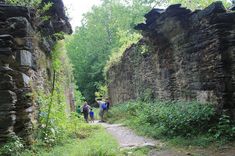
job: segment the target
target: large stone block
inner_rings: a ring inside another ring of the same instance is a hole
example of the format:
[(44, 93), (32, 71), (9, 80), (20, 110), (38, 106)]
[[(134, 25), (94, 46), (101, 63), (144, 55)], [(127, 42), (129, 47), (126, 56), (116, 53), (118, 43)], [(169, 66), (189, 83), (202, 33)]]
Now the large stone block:
[(14, 52), (13, 54), (12, 48), (8, 47), (4, 47), (6, 48), (0, 48), (0, 66), (3, 66), (5, 64), (9, 64), (15, 61)]
[(0, 106), (0, 111), (1, 111), (5, 112), (6, 110), (6, 112), (14, 110), (16, 108), (14, 103), (1, 103)]
[(20, 50), (24, 50), (23, 49), (32, 51), (33, 47), (33, 41), (32, 37), (26, 37), (22, 38), (14, 38), (14, 42), (16, 43), (16, 49)]
[(13, 36), (14, 37), (21, 37), (19, 38), (26, 37), (32, 37), (35, 33), (31, 25), (28, 20), (24, 17), (16, 17), (18, 16), (14, 17), (8, 18), (2, 27), (0, 27), (0, 33), (1, 35), (5, 34), (9, 34)]
[(29, 87), (30, 77), (25, 74), (21, 72), (17, 72), (16, 74), (15, 72), (14, 79), (15, 77), (14, 81), (15, 79), (15, 84), (18, 89), (18, 90), (27, 87), (25, 88)]
[(0, 118), (0, 129), (4, 129), (2, 130), (7, 129), (15, 124), (16, 116), (15, 115), (11, 115), (9, 116), (5, 116)]
[(13, 82), (5, 81), (0, 81), (0, 90), (14, 90), (15, 88), (15, 86)]
[(5, 103), (15, 103), (17, 98), (16, 99), (16, 94), (13, 92), (9, 90), (4, 91), (6, 90), (0, 90), (0, 98), (1, 96), (0, 100), (0, 104)]
[(31, 52), (30, 52), (26, 50), (20, 50), (17, 54), (17, 59), (19, 63), (20, 66), (23, 66), (32, 67), (32, 56)]
[(32, 18), (34, 15), (34, 11), (31, 9), (25, 7), (19, 6), (15, 6), (3, 4), (0, 4), (0, 18), (1, 20), (5, 20), (9, 18), (18, 16), (20, 17), (24, 17), (28, 19), (28, 20)]
[(0, 74), (0, 79), (1, 83), (3, 81), (12, 81), (13, 80), (12, 76), (5, 74)]
[(8, 47), (12, 47), (13, 45), (13, 37), (12, 36), (7, 34), (2, 34), (4, 35), (0, 35), (0, 47), (4, 47), (4, 48)]
[[(6, 48), (0, 48), (0, 55), (3, 55), (8, 56), (13, 54), (12, 51), (12, 49), (8, 47)], [(0, 57), (0, 59), (1, 59), (1, 58)]]

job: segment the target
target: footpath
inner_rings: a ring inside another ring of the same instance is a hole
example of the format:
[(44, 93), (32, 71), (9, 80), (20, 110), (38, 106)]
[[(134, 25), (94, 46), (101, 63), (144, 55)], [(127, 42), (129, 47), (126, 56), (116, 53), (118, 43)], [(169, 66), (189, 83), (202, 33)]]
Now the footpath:
[(121, 150), (131, 149), (135, 148), (148, 147), (151, 149), (148, 155), (149, 156), (235, 156), (235, 149), (230, 147), (222, 149), (213, 149), (215, 148), (209, 149), (198, 148), (188, 149), (173, 149), (172, 147), (168, 147), (163, 143), (157, 140), (155, 140), (141, 136), (138, 135), (134, 132), (128, 128), (120, 124), (116, 124), (100, 123), (97, 121), (95, 121), (95, 124), (99, 124), (103, 126), (107, 131), (109, 133), (118, 141)]

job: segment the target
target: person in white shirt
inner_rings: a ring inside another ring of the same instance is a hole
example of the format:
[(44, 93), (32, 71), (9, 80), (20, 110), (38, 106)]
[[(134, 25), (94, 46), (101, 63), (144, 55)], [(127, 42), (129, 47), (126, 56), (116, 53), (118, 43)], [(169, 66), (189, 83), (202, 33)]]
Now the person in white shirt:
[(107, 108), (107, 106), (105, 102), (103, 101), (101, 100), (103, 99), (97, 99), (96, 101), (99, 106), (99, 111), (100, 121), (103, 122), (104, 122), (104, 115), (105, 111)]

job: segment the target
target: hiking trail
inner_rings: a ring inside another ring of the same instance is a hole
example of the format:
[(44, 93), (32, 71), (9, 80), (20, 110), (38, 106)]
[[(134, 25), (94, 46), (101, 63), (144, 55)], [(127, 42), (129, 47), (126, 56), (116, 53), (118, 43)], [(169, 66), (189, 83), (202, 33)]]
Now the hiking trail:
[(95, 124), (99, 124), (103, 126), (107, 131), (110, 134), (118, 141), (119, 145), (121, 150), (137, 148), (145, 147), (149, 147), (151, 149), (148, 155), (151, 156), (186, 156), (186, 154), (185, 154), (180, 151), (176, 151), (168, 150), (170, 149), (165, 150), (165, 145), (159, 141), (142, 136), (137, 135), (137, 134), (128, 128), (121, 124), (110, 124), (102, 122), (95, 121)]
[(142, 136), (137, 135), (137, 134), (128, 128), (121, 124), (112, 124), (101, 122), (95, 121), (94, 125), (95, 124), (98, 124), (103, 126), (109, 134), (111, 134), (118, 142), (121, 150), (137, 148), (145, 147), (149, 147), (151, 149), (149, 153), (148, 152), (148, 156), (213, 156), (235, 156), (235, 149), (228, 147), (229, 148), (219, 149), (209, 148), (206, 150), (202, 148), (184, 149), (177, 149), (172, 147), (168, 147), (163, 143), (161, 141), (152, 139)]

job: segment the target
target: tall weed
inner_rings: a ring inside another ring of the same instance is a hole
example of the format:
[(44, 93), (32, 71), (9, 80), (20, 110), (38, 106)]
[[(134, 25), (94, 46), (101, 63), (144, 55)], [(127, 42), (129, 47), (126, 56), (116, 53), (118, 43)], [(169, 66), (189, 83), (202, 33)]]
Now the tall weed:
[(197, 102), (171, 101), (161, 101), (151, 102), (131, 101), (126, 103), (117, 105), (112, 108), (107, 117), (108, 117), (109, 122), (122, 122), (136, 130), (140, 133), (146, 135), (157, 138), (166, 138), (183, 137), (187, 138), (196, 136), (201, 135), (208, 134), (208, 130), (213, 137), (213, 135), (218, 138), (225, 137), (234, 138), (234, 125), (228, 117), (222, 116), (218, 119), (214, 106), (210, 104), (201, 104)]

